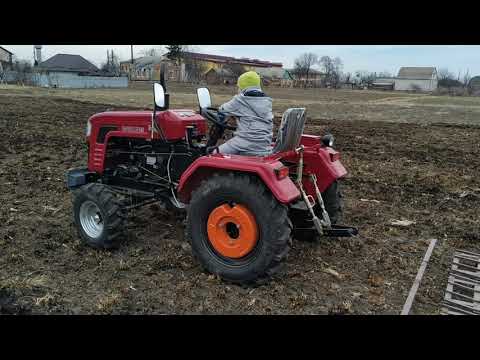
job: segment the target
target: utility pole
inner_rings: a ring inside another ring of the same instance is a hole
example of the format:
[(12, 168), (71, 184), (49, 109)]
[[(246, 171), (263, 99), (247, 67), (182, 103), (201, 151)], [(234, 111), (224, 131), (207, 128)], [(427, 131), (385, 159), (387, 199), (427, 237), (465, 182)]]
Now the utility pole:
[(133, 45), (131, 45), (131, 65), (129, 70), (131, 71), (129, 71), (130, 81), (132, 78), (133, 66), (134, 62), (133, 53)]

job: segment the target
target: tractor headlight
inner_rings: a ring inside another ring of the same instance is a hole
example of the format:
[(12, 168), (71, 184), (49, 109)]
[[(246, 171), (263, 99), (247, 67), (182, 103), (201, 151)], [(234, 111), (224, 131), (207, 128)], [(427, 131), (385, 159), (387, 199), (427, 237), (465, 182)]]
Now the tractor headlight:
[(333, 135), (329, 134), (327, 134), (323, 136), (321, 140), (322, 140), (323, 145), (327, 147), (333, 147), (334, 143), (334, 139)]
[(90, 136), (92, 127), (91, 124), (90, 120), (87, 121), (86, 133), (86, 137), (89, 137)]

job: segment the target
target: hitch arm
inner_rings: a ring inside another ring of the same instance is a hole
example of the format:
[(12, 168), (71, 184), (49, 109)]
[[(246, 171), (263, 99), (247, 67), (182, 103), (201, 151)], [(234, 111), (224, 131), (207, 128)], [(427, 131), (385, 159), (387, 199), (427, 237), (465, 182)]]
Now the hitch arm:
[(312, 217), (313, 222), (316, 229), (319, 234), (323, 236), (323, 228), (322, 223), (315, 213), (313, 207), (315, 203), (313, 199), (313, 205), (308, 196), (303, 188), (302, 180), (303, 176), (303, 155), (304, 147), (302, 144), (296, 151), (300, 156), (297, 169), (297, 178), (296, 182), (303, 199)]

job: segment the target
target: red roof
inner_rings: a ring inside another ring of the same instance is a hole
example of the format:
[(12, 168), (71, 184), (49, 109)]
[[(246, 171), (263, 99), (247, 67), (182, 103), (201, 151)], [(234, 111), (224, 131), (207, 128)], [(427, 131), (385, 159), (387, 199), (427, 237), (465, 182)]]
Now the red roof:
[(195, 59), (200, 60), (216, 62), (221, 63), (236, 63), (246, 65), (262, 67), (282, 67), (283, 65), (282, 63), (278, 63), (266, 61), (262, 61), (257, 59), (241, 58), (227, 57), (229, 56), (214, 55), (198, 53), (189, 52), (185, 52), (186, 55)]

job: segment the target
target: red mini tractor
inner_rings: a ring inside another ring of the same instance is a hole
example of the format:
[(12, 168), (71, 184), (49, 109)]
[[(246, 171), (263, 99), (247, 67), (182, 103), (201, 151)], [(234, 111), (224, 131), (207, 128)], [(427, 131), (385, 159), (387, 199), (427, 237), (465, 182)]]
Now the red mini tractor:
[(218, 154), (217, 142), (224, 137), (225, 129), (236, 129), (220, 120), (216, 109), (212, 107), (208, 88), (197, 89), (200, 111), (169, 109), (169, 98), (163, 77), (159, 83), (154, 84), (154, 111), (105, 112), (93, 115), (88, 121), (86, 135), (88, 147), (88, 167), (69, 170), (66, 183), (74, 194), (73, 204), (74, 220), (80, 236), (87, 244), (99, 248), (113, 248), (124, 238), (127, 216), (130, 209), (154, 202), (162, 202), (168, 209), (186, 214), (186, 234), (194, 255), (204, 269), (228, 281), (239, 283), (250, 283), (266, 280), (278, 270), (290, 247), (292, 238), (327, 236), (352, 236), (357, 234), (357, 229), (338, 225), (342, 211), (342, 201), (338, 183), (347, 173), (339, 159), (339, 153), (332, 148), (334, 138), (329, 134), (322, 137), (303, 134), (306, 113), (304, 108), (289, 109), (285, 112), (270, 155), (263, 157)]

